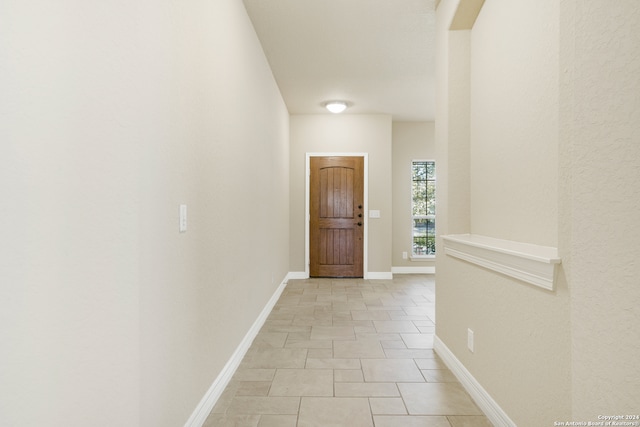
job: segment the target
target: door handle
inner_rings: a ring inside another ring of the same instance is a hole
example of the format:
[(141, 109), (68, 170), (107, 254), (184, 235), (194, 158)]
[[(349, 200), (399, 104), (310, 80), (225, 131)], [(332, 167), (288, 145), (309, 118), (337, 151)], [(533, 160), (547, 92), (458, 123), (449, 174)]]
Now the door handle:
[(358, 222), (357, 224), (358, 226), (362, 226), (362, 222)]
[(362, 217), (362, 213), (361, 213), (357, 215), (359, 216), (358, 217), (362, 218), (360, 217)]

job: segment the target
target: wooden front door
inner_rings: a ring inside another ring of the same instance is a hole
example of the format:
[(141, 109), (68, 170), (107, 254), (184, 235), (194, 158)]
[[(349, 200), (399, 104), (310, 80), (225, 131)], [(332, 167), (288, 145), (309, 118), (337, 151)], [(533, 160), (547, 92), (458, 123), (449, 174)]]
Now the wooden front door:
[(310, 277), (363, 277), (364, 183), (364, 157), (310, 157)]

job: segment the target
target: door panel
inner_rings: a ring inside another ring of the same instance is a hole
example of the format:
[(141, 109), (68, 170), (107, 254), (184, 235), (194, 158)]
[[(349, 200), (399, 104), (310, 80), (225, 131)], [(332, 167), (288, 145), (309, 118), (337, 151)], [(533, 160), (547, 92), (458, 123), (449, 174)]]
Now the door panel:
[(321, 265), (352, 265), (355, 260), (352, 243), (355, 237), (352, 229), (333, 229), (325, 228), (319, 230), (321, 243), (319, 246), (319, 261)]
[(360, 157), (310, 157), (310, 275), (314, 277), (363, 277), (363, 234), (364, 224), (363, 205), (364, 159)]

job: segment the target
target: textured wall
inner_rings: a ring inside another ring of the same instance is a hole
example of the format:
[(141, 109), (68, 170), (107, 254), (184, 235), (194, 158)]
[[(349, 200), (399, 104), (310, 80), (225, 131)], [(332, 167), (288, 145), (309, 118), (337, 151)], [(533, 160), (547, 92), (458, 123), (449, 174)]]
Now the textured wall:
[(640, 11), (636, 2), (631, 0), (617, 2), (597, 1), (581, 2), (563, 1), (560, 39), (562, 51), (561, 157), (563, 169), (561, 223), (563, 252), (570, 281), (572, 338), (573, 418), (591, 420), (601, 415), (638, 413), (640, 390), (640, 309), (640, 223), (637, 216), (640, 210), (640, 106), (637, 96), (640, 92)]
[[(435, 131), (439, 166), (444, 158), (448, 172), (438, 184), (446, 203), (438, 205), (438, 225), (444, 215), (446, 227), (438, 233), (472, 233), (552, 246), (557, 244), (558, 96), (558, 14), (556, 1), (513, 2), (497, 0), (485, 3), (471, 31), (446, 31), (457, 1), (443, 1), (438, 8), (439, 68), (445, 61), (446, 73), (440, 73), (439, 85), (445, 88), (438, 105), (442, 115), (436, 118), (437, 127), (446, 127), (446, 133)], [(518, 426), (545, 426), (570, 415), (571, 396), (568, 295), (567, 285), (562, 274), (556, 292), (549, 292), (441, 254), (437, 261), (437, 334)], [(466, 348), (467, 327), (475, 332), (475, 353)]]
[(324, 115), (292, 115), (291, 120), (291, 154), (290, 158), (291, 184), (291, 194), (290, 265), (291, 271), (305, 271), (305, 161), (307, 152), (352, 153), (369, 153), (369, 209), (381, 210), (381, 218), (369, 219), (368, 262), (368, 272), (391, 273), (392, 196), (391, 147), (392, 130), (391, 117), (386, 115), (346, 115), (342, 116)]
[[(0, 236), (0, 426), (177, 426), (185, 423), (288, 270), (288, 114), (250, 22), (240, 0), (159, 3), (144, 0), (99, 2), (8, 1), (0, 3), (0, 220), (4, 223)], [(189, 231), (178, 234), (178, 204), (188, 204)]]
[[(471, 33), (471, 134), (471, 232), (558, 246), (562, 262), (556, 292), (544, 292), (447, 257), (437, 258), (437, 333), (519, 427), (549, 425), (556, 421), (597, 421), (599, 415), (637, 414), (640, 385), (640, 367), (637, 356), (640, 349), (640, 288), (639, 203), (640, 155), (640, 109), (636, 98), (640, 90), (640, 13), (634, 0), (621, 2), (564, 0), (560, 2), (486, 2)], [(438, 10), (439, 114), (436, 124), (436, 146), (439, 162), (450, 168), (456, 164), (460, 143), (450, 127), (459, 121), (453, 106), (466, 102), (457, 89), (451, 90), (458, 56), (467, 48), (462, 35), (445, 32), (457, 2), (444, 0)], [(449, 202), (439, 205), (440, 224), (450, 224), (443, 232), (457, 232), (455, 206), (464, 206), (450, 172), (439, 184), (440, 197)], [(465, 350), (464, 329), (475, 328), (476, 353)], [(499, 188), (493, 195), (486, 188)]]
[(393, 122), (392, 136), (393, 182), (393, 234), (392, 263), (393, 267), (417, 267), (434, 266), (436, 260), (428, 260), (417, 262), (402, 258), (402, 252), (406, 252), (411, 256), (412, 246), (411, 232), (412, 228), (411, 213), (411, 160), (435, 160), (434, 122)]

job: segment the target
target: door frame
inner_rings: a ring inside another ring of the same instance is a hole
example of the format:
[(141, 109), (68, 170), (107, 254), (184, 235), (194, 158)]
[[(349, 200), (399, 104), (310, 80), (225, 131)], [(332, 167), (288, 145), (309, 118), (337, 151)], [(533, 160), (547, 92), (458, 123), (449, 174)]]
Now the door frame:
[(310, 157), (362, 157), (364, 162), (363, 181), (363, 200), (364, 208), (363, 213), (364, 217), (363, 246), (363, 278), (368, 279), (368, 198), (368, 153), (348, 153), (342, 152), (338, 153), (332, 152), (306, 152), (305, 182), (305, 274), (306, 278), (310, 278), (310, 171)]

